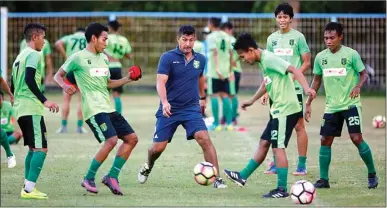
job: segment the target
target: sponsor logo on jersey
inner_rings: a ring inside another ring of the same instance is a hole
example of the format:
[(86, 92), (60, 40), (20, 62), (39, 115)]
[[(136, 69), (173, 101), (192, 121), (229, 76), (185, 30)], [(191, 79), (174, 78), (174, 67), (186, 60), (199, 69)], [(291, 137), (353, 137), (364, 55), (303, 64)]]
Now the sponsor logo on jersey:
[(347, 74), (346, 68), (326, 68), (328, 69), (323, 69), (323, 73), (324, 77), (328, 77), (341, 76), (346, 76)]
[(274, 49), (274, 54), (277, 56), (293, 56), (293, 49), (291, 48), (276, 48), (278, 49)]
[(90, 71), (90, 76), (95, 77), (107, 76), (108, 75), (109, 69), (107, 68), (91, 68)]
[(8, 119), (6, 118), (1, 118), (1, 125), (9, 124), (8, 123)]

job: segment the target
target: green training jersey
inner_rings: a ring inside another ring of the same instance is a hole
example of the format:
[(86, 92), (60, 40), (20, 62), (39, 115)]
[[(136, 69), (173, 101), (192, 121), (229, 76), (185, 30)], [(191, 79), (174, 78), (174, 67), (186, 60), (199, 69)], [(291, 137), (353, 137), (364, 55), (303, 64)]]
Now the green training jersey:
[[(234, 71), (237, 72), (241, 73), (242, 72), (241, 61), (236, 50), (233, 50), (233, 59), (236, 63), (236, 66), (234, 67), (233, 68)], [(236, 40), (237, 39), (233, 36), (230, 36), (231, 40), (230, 43), (231, 41), (231, 49), (233, 49), (233, 45), (235, 44)]]
[[(131, 53), (132, 49), (130, 44), (127, 38), (121, 35), (115, 34), (109, 34), (108, 37), (108, 44), (105, 50), (105, 52), (107, 55), (116, 59), (121, 59), (126, 55), (130, 53)], [(109, 64), (109, 68), (121, 68), (122, 66), (121, 62), (117, 61), (119, 62), (110, 62)]]
[[(288, 33), (281, 34), (279, 30), (271, 34), (267, 39), (267, 50), (274, 53), (275, 55), (280, 57), (289, 62), (290, 64), (298, 69), (302, 66), (303, 62), (302, 59), (302, 55), (306, 53), (310, 53), (310, 50), (306, 42), (304, 35), (297, 30), (291, 29)], [(303, 90), (301, 85), (296, 79), (294, 82), (297, 94), (302, 94)]]
[(107, 87), (110, 74), (108, 66), (108, 59), (106, 55), (102, 53), (96, 54), (92, 53), (86, 49), (78, 52), (69, 57), (66, 62), (60, 67), (67, 72), (73, 72), (77, 85), (80, 90), (82, 97), (82, 109), (84, 120), (86, 120), (95, 115), (99, 113), (109, 113), (114, 112), (114, 109), (112, 108), (109, 96), (109, 92)]
[(216, 49), (217, 53), (218, 68), (223, 77), (228, 78), (230, 75), (230, 58), (231, 43), (230, 36), (226, 33), (223, 31), (214, 31), (207, 36), (208, 50), (208, 69), (207, 76), (213, 78), (219, 78), (217, 73), (216, 72), (216, 68), (214, 54), (214, 49)]
[[(45, 39), (44, 42), (45, 42), (43, 47), (41, 51), (39, 53), (41, 56), (41, 64), (40, 66), (42, 70), (45, 70), (45, 66), (46, 64), (45, 60), (45, 56), (50, 55), (52, 53), (51, 48), (51, 46), (48, 40)], [(26, 48), (27, 48), (27, 44), (25, 39), (23, 39), (20, 44), (20, 52)], [(45, 75), (44, 73), (43, 78), (44, 80)]]
[(27, 47), (18, 55), (12, 66), (12, 76), (14, 87), (14, 104), (16, 119), (22, 116), (31, 115), (43, 115), (44, 110), (44, 106), (38, 98), (34, 95), (26, 84), (25, 79), (27, 67), (31, 67), (36, 69), (35, 77), (35, 81), (40, 91), (43, 92), (43, 86), (41, 85), (41, 81), (44, 75), (44, 70), (41, 66), (42, 63), (41, 54), (37, 51), (29, 47)]
[(1, 129), (2, 129), (6, 132), (12, 132), (15, 130), (15, 126), (12, 124), (12, 120), (11, 119), (15, 117), (15, 113), (13, 108), (10, 102), (8, 101), (2, 101), (1, 108), (0, 107), (1, 114), (0, 112)]
[(275, 118), (282, 117), (296, 113), (302, 110), (298, 100), (293, 81), (291, 75), (287, 71), (288, 67), (292, 64), (274, 55), (273, 53), (266, 50), (263, 50), (261, 54), (260, 62), (257, 63), (262, 70), (264, 79), (265, 86), (271, 100), (270, 112), (274, 119)]
[(313, 72), (316, 75), (321, 75), (323, 79), (326, 97), (326, 106), (325, 113), (332, 113), (345, 110), (357, 106), (361, 106), (360, 96), (353, 99), (349, 97), (352, 90), (359, 81), (360, 76), (359, 72), (363, 71), (365, 67), (358, 52), (351, 48), (342, 45), (340, 49), (334, 54), (328, 49), (326, 49), (317, 54), (315, 58)]
[(66, 55), (68, 57), (77, 52), (82, 50), (87, 47), (87, 42), (85, 37), (84, 32), (76, 32), (73, 34), (67, 35), (61, 38), (60, 41), (64, 42)]
[(197, 53), (202, 53), (200, 54), (205, 55), (203, 52), (204, 52), (204, 45), (201, 41), (197, 40), (194, 42), (193, 50)]

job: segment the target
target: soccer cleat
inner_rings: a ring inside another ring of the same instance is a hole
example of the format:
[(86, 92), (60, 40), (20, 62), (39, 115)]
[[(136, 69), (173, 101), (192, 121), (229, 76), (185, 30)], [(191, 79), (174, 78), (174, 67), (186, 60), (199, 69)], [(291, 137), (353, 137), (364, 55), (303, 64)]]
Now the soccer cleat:
[(322, 178), (320, 179), (314, 184), (315, 188), (330, 188), (330, 185), (328, 180)]
[(48, 199), (48, 198), (47, 194), (40, 192), (35, 189), (31, 192), (29, 192), (29, 193), (24, 190), (24, 187), (21, 191), (21, 195), (20, 195), (22, 199)]
[(216, 188), (227, 188), (227, 186), (224, 182), (222, 178), (219, 177), (218, 176), (213, 184), (213, 187)]
[(212, 125), (208, 127), (208, 130), (211, 131), (221, 131), (222, 130), (222, 126), (220, 125)]
[(138, 180), (140, 184), (144, 184), (147, 180), (151, 171), (151, 169), (147, 163), (145, 163), (140, 169), (138, 175)]
[(81, 127), (77, 127), (76, 133), (83, 134), (89, 133), (88, 132), (85, 128)]
[(68, 133), (67, 126), (62, 126), (55, 132), (58, 134)]
[(227, 125), (225, 128), (226, 131), (233, 131), (234, 129), (233, 125)]
[(14, 168), (16, 165), (16, 160), (15, 155), (13, 155), (7, 158), (8, 160), (8, 168)]
[(264, 170), (264, 174), (270, 174), (268, 175), (277, 174), (276, 166), (275, 166), (274, 162), (271, 162), (269, 166), (269, 169), (265, 171)]
[(375, 173), (373, 174), (369, 174), (368, 179), (368, 187), (369, 189), (373, 188), (373, 189), (377, 188), (378, 184), (378, 178)]
[(102, 182), (105, 185), (110, 189), (113, 194), (118, 195), (123, 195), (123, 194), (120, 189), (119, 182), (117, 178), (115, 178), (111, 177), (107, 175), (103, 177)]
[(298, 167), (294, 173), (293, 171), (293, 175), (296, 176), (303, 176), (307, 175), (307, 169), (306, 168), (302, 168)]
[(289, 195), (285, 190), (281, 188), (276, 188), (278, 189), (274, 189), (269, 192), (269, 193), (262, 195), (263, 198), (285, 198), (289, 196)]
[(96, 193), (94, 194), (98, 193), (98, 191), (95, 184), (95, 180), (94, 178), (92, 179), (84, 179), (81, 184), (81, 186), (85, 188), (87, 191), (91, 193)]
[(237, 184), (238, 186), (243, 187), (245, 186), (247, 180), (242, 178), (241, 177), (239, 172), (235, 171), (230, 171), (226, 169), (224, 169), (224, 172), (228, 179), (229, 179), (233, 182)]

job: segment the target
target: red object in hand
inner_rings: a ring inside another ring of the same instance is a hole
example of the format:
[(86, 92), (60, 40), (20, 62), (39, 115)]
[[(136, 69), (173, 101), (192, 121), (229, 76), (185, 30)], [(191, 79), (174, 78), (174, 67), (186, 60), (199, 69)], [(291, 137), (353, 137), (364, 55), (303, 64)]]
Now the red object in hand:
[(135, 81), (141, 78), (142, 76), (142, 71), (140, 67), (138, 66), (132, 66), (129, 68), (130, 78), (131, 80), (135, 80)]

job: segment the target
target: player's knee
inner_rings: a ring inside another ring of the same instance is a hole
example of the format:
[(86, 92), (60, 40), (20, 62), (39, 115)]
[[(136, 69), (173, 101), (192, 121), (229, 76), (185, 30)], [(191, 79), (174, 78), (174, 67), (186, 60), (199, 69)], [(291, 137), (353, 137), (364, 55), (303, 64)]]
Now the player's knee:
[(299, 120), (296, 125), (295, 128), (296, 132), (304, 132), (305, 130), (305, 126), (303, 120)]
[(262, 139), (261, 138), (259, 145), (259, 147), (265, 149), (269, 149), (271, 144), (269, 141)]
[(138, 142), (138, 138), (136, 134), (134, 133), (129, 135), (127, 140), (123, 141), (126, 143), (132, 146), (136, 146)]
[(334, 137), (323, 137), (325, 136), (321, 137), (321, 145), (324, 146), (331, 146), (333, 142)]
[(156, 153), (161, 153), (165, 150), (166, 146), (166, 144), (164, 143), (154, 143), (150, 149), (151, 152)]
[(350, 137), (352, 141), (355, 145), (358, 145), (362, 143), (363, 139), (361, 135), (362, 134), (350, 134)]
[(108, 146), (112, 148), (115, 146), (116, 146), (118, 139), (116, 136), (111, 138), (110, 138), (105, 141), (105, 146)]

